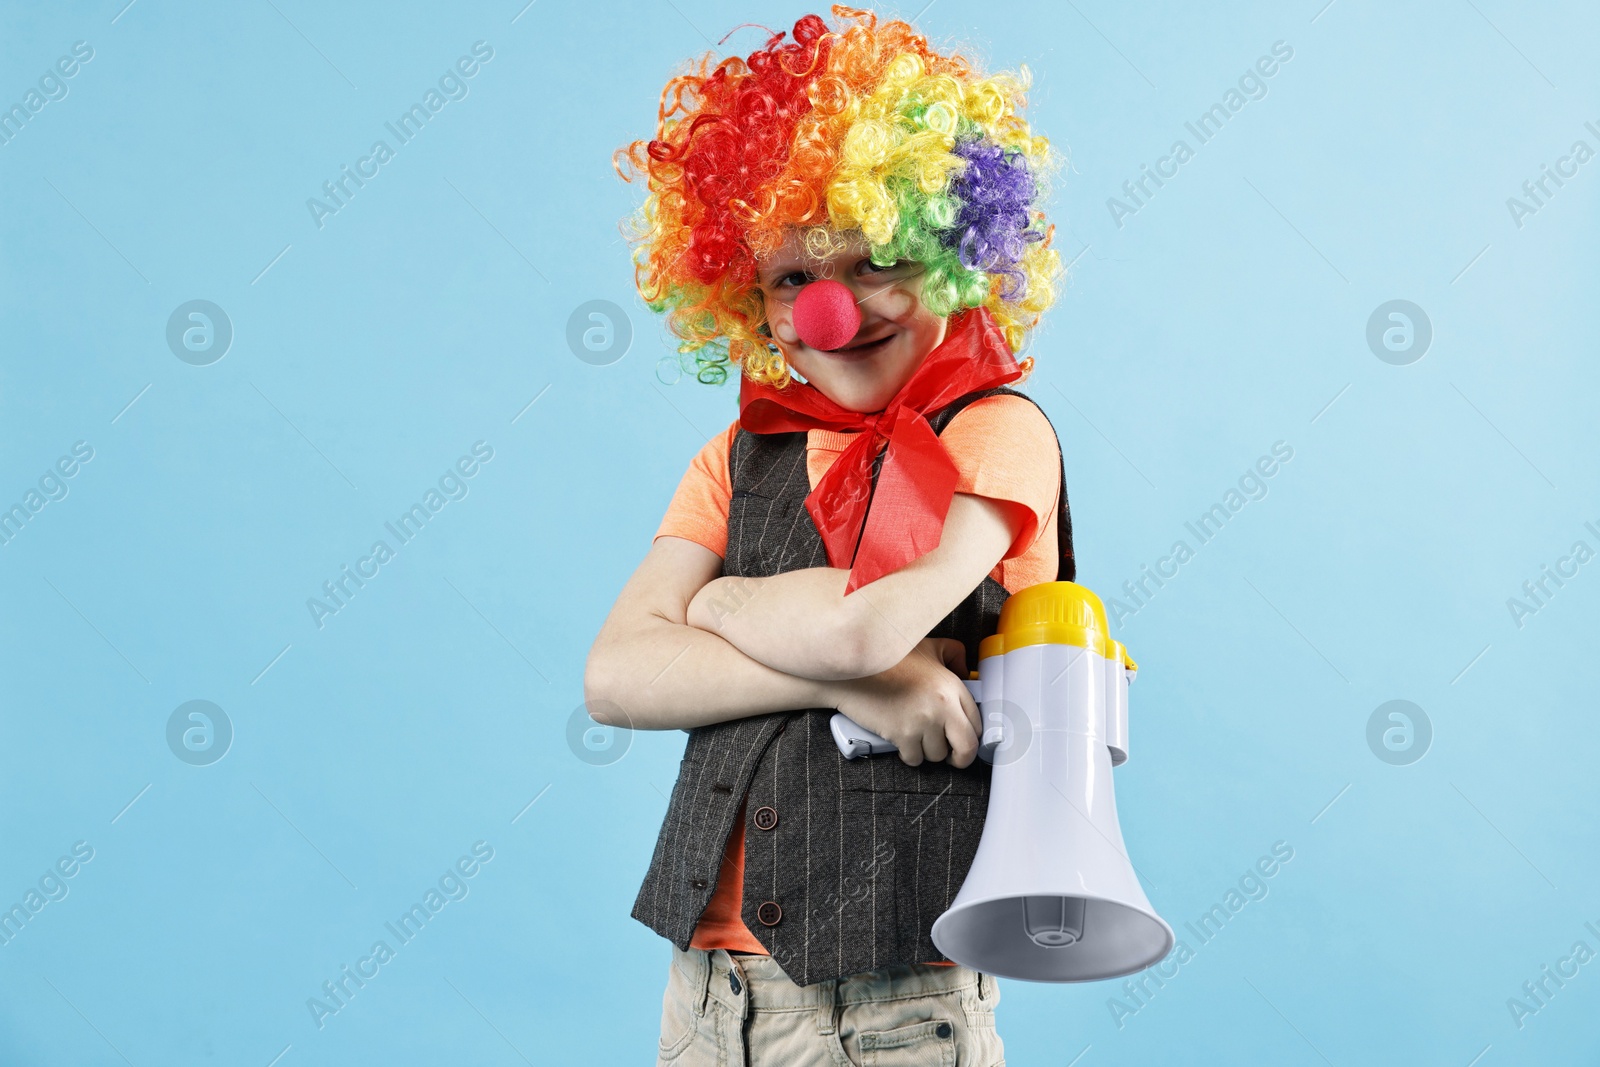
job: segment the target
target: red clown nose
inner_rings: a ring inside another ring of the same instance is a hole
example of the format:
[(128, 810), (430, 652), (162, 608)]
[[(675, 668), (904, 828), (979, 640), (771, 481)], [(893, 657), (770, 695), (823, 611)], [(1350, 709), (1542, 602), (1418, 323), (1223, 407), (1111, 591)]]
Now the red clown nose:
[(834, 351), (847, 345), (860, 329), (861, 316), (852, 291), (840, 282), (829, 279), (822, 279), (807, 284), (793, 305), (793, 322), (800, 339), (810, 348), (820, 351)]

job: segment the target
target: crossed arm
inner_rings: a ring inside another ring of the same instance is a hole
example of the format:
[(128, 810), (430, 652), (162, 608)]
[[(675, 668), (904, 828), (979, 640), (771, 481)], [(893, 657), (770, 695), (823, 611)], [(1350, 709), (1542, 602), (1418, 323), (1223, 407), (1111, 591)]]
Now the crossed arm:
[(585, 671), (585, 698), (596, 721), (642, 729), (686, 728), (771, 711), (837, 706), (840, 685), (885, 671), (899, 663), (1000, 561), (1022, 527), (1026, 511), (1021, 505), (958, 492), (949, 509), (939, 545), (920, 559), (844, 596), (847, 570), (825, 567), (792, 571), (766, 578), (720, 577), (721, 557), (694, 542), (671, 536), (659, 538), (620, 595), (591, 649)]
[(751, 658), (786, 673), (818, 679), (852, 679), (879, 673), (895, 665), (991, 571), (1011, 545), (1025, 514), (1018, 505), (960, 492), (954, 496), (938, 547), (915, 561), (845, 595), (848, 570), (831, 567), (807, 568), (764, 578), (720, 577), (700, 589), (688, 606), (687, 624), (717, 633)]

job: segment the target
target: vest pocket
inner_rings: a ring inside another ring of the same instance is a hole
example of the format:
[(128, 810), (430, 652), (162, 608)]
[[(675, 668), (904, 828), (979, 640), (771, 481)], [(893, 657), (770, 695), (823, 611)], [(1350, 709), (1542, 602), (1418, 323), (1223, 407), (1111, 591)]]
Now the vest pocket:
[(884, 825), (914, 828), (918, 821), (951, 818), (982, 818), (987, 810), (988, 792), (953, 788), (944, 792), (847, 790), (839, 794), (839, 808), (845, 814), (874, 816)]

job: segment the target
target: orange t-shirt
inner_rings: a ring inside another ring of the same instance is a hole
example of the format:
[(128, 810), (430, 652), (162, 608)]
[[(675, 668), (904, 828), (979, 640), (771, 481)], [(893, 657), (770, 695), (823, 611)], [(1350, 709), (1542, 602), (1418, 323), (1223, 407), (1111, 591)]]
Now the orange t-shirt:
[[(1021, 523), (1019, 534), (990, 575), (1011, 593), (1040, 582), (1056, 580), (1058, 564), (1057, 522), (1061, 467), (1056, 438), (1046, 416), (1028, 399), (1002, 394), (971, 402), (949, 421), (939, 439), (960, 474), (955, 491), (982, 496), (1000, 504)], [(727, 430), (708, 441), (691, 462), (654, 537), (673, 535), (697, 542), (720, 556), (726, 555), (728, 515), (732, 492), (728, 453), (740, 426), (736, 418)], [(769, 954), (741, 919), (744, 860), (744, 802), (726, 846), (716, 887), (692, 934), (690, 947)], [(807, 432), (807, 473), (813, 488), (857, 434), (813, 429)]]

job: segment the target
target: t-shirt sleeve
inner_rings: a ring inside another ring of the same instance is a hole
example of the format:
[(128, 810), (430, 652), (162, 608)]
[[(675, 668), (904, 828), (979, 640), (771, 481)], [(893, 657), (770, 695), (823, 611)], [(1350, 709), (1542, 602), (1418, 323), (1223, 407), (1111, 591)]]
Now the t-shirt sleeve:
[(732, 494), (729, 467), (731, 443), (739, 425), (736, 418), (728, 429), (709, 440), (694, 457), (678, 486), (655, 536), (672, 535), (695, 541), (722, 557), (726, 555), (728, 514)]
[(1034, 545), (1059, 505), (1061, 474), (1060, 450), (1049, 418), (1031, 401), (1019, 396), (1001, 394), (973, 401), (954, 416), (939, 437), (960, 474), (955, 492), (967, 493), (998, 501), (1022, 521), (1018, 534), (1003, 559), (1010, 560), (1025, 553)]

